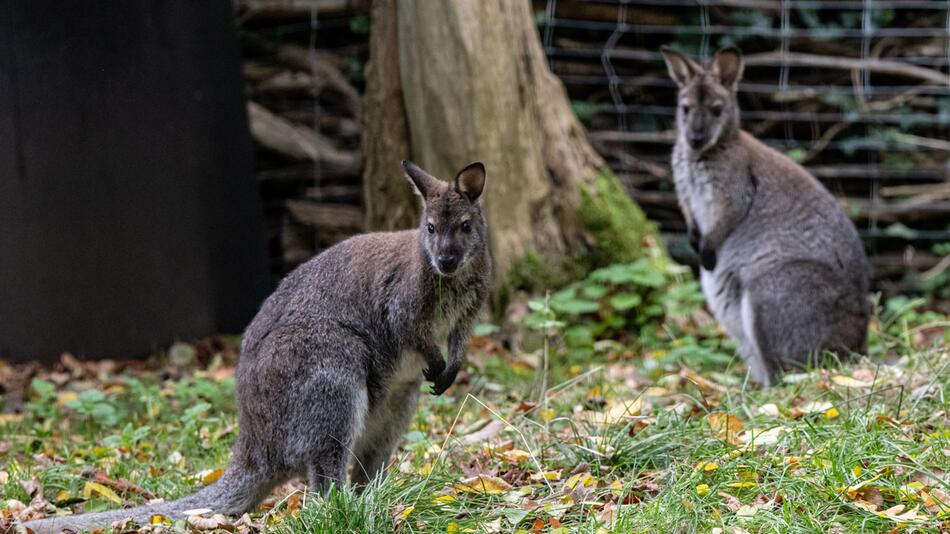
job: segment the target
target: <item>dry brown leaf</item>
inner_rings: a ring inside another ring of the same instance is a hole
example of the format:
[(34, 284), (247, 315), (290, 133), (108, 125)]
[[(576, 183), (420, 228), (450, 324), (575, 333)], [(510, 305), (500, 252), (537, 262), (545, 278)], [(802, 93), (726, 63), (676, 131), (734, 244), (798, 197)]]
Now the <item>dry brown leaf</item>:
[(718, 495), (724, 499), (724, 503), (729, 510), (733, 512), (737, 512), (743, 505), (740, 500), (736, 497), (730, 494), (723, 492), (719, 492)]
[(200, 515), (192, 515), (187, 518), (186, 522), (188, 529), (194, 532), (207, 531), (222, 529), (230, 532), (234, 532), (234, 527), (224, 515), (220, 514), (215, 514), (210, 517), (204, 517)]
[(713, 412), (706, 416), (706, 420), (719, 439), (728, 443), (735, 445), (740, 445), (744, 443), (737, 437), (743, 430), (744, 424), (738, 417), (729, 415), (722, 412)]

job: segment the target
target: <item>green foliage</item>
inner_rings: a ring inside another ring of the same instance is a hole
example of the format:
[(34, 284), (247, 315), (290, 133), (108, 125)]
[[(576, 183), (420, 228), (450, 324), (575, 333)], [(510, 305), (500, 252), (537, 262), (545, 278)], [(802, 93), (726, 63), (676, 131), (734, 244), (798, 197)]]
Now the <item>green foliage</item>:
[(32, 401), (27, 402), (25, 406), (28, 412), (32, 413), (38, 420), (47, 420), (57, 417), (58, 413), (56, 406), (56, 386), (52, 383), (35, 377), (31, 382), (31, 388), (35, 397)]
[(728, 351), (729, 345), (713, 327), (697, 328), (687, 333), (678, 325), (689, 323), (691, 315), (703, 306), (704, 298), (698, 285), (685, 268), (672, 262), (663, 255), (623, 264), (617, 264), (595, 270), (584, 279), (569, 285), (546, 299), (537, 299), (529, 302), (532, 313), (525, 317), (525, 327), (557, 331), (561, 336), (566, 354), (570, 360), (585, 361), (601, 348), (610, 346), (607, 341), (617, 342), (622, 346), (633, 346), (657, 351), (655, 365), (659, 367), (685, 361), (698, 367), (727, 364), (735, 358)]
[(81, 392), (76, 399), (67, 401), (65, 405), (86, 419), (87, 424), (95, 426), (112, 427), (119, 421), (119, 414), (116, 408), (103, 392), (95, 389), (90, 389)]

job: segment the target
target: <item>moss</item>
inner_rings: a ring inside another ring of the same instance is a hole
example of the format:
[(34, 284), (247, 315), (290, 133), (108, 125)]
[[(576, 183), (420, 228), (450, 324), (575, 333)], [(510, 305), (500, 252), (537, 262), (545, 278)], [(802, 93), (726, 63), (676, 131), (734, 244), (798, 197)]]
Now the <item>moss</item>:
[(656, 225), (646, 217), (637, 204), (632, 200), (614, 173), (608, 169), (604, 169), (595, 178), (592, 185), (580, 188), (581, 200), (578, 213), (580, 223), (587, 237), (586, 253), (553, 261), (531, 250), (515, 262), (502, 283), (498, 285), (492, 299), (494, 312), (502, 313), (514, 293), (521, 290), (529, 294), (540, 294), (546, 290), (560, 288), (583, 278), (594, 269), (618, 263), (629, 263), (645, 257), (658, 257), (667, 258), (667, 254), (658, 235)]
[(647, 219), (643, 212), (630, 197), (617, 177), (608, 169), (604, 169), (596, 176), (593, 185), (581, 189), (581, 201), (579, 211), (579, 220), (593, 241), (593, 246), (589, 256), (586, 260), (590, 269), (617, 263), (625, 263), (656, 254), (666, 254), (658, 235), (656, 225)]

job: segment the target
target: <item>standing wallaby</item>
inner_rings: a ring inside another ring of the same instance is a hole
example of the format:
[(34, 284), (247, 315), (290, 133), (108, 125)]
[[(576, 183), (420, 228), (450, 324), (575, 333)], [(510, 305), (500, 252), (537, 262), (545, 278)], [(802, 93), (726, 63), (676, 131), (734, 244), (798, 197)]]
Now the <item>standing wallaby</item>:
[(691, 241), (701, 260), (701, 285), (715, 316), (735, 341), (755, 380), (769, 386), (781, 371), (811, 363), (826, 349), (842, 355), (865, 350), (870, 308), (867, 296), (871, 271), (856, 229), (832, 195), (807, 170), (740, 129), (737, 87), (743, 71), (742, 55), (737, 48), (721, 49), (705, 67), (668, 48), (661, 49), (670, 75), (678, 86), (677, 135), (672, 158), (675, 186)]
[[(434, 394), (441, 394), (451, 385), (464, 361), (466, 347), (475, 318), (489, 292), (490, 270), (487, 227), (479, 201), (486, 179), (484, 165), (475, 162), (462, 169), (451, 184), (438, 180), (411, 162), (403, 162), (404, 170), (423, 202), (420, 230), (364, 234), (335, 245), (289, 274), (263, 305), (245, 333), (235, 378), (240, 430), (229, 465), (220, 480), (190, 496), (166, 503), (108, 512), (49, 518), (26, 523), (38, 534), (105, 527), (129, 516), (142, 525), (155, 513), (178, 519), (187, 509), (206, 508), (228, 515), (243, 513), (258, 504), (274, 486), (294, 476), (307, 476), (312, 491), (326, 492), (332, 484), (345, 484), (352, 457), (352, 482), (363, 485), (384, 468), (415, 410), (423, 377), (434, 382)], [(448, 364), (444, 361), (438, 344), (448, 342)]]

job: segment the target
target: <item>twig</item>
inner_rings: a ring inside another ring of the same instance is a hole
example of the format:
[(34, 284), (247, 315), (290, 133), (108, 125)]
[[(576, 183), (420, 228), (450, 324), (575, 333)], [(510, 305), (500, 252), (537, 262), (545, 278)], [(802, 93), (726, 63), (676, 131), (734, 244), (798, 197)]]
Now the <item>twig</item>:
[(849, 70), (860, 69), (875, 72), (919, 79), (936, 84), (950, 86), (950, 76), (936, 70), (890, 60), (835, 57), (793, 52), (786, 52), (784, 55), (777, 51), (745, 56), (745, 64), (749, 66), (766, 66), (781, 65)]

